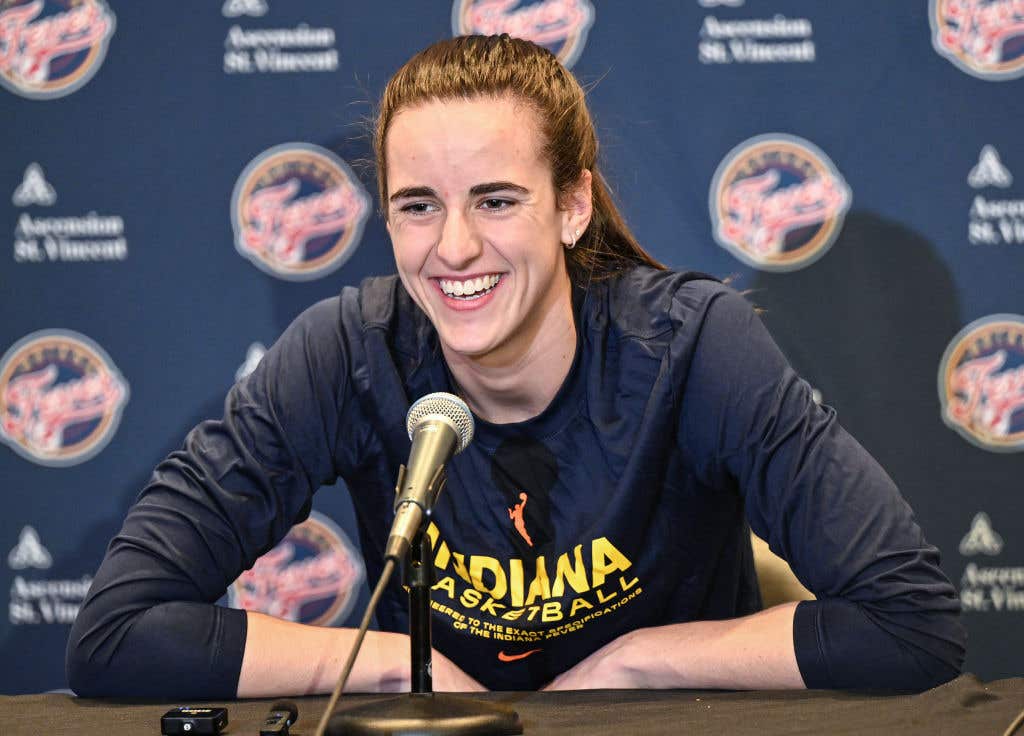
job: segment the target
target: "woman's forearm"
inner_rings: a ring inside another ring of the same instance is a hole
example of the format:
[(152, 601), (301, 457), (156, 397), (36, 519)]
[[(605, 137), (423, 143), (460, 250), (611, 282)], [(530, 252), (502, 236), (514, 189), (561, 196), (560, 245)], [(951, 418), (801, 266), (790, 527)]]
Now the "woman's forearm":
[(699, 621), (638, 630), (632, 633), (627, 645), (626, 665), (632, 668), (644, 688), (793, 689), (804, 687), (793, 644), (793, 619), (796, 603), (788, 603), (740, 618), (717, 621)]
[(793, 645), (793, 619), (796, 603), (787, 603), (752, 615), (730, 620), (689, 622), (635, 630), (613, 641), (555, 679), (547, 689), (648, 688), (783, 689), (804, 687)]
[[(269, 697), (330, 692), (334, 687), (356, 637), (356, 629), (320, 627), (286, 621), (262, 614), (247, 612), (248, 628), (237, 693), (238, 697)], [(347, 692), (397, 692), (409, 683), (409, 645), (407, 636), (388, 632), (368, 631), (346, 687)]]
[[(289, 622), (259, 613), (247, 612), (248, 628), (237, 692), (237, 697), (271, 697), (332, 692), (355, 640), (357, 629), (320, 627)], [(410, 689), (410, 643), (407, 635), (373, 630), (367, 632), (345, 688), (346, 692), (404, 692)], [(433, 671), (434, 689), (440, 691), (476, 691), (484, 688), (435, 650), (433, 654)]]

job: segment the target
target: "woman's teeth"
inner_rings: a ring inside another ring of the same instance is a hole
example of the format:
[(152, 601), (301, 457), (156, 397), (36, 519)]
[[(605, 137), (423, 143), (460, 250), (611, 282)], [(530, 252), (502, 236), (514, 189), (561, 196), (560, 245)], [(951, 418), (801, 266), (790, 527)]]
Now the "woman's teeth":
[(463, 300), (479, 298), (494, 288), (500, 280), (500, 275), (491, 275), (463, 281), (440, 280), (440, 286), (445, 295)]

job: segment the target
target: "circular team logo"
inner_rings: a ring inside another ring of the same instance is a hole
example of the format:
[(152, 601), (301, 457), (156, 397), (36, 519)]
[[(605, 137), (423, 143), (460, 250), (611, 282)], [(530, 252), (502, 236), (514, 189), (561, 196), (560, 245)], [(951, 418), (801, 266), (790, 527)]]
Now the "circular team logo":
[(945, 351), (939, 368), (938, 387), (944, 422), (967, 440), (984, 449), (1003, 452), (1024, 451), (1024, 315), (999, 314), (980, 319), (968, 325), (955, 337)]
[(932, 33), (932, 40), (935, 50), (965, 72), (976, 77), (989, 80), (1004, 80), (1024, 76), (1024, 4), (1019, 0), (930, 0), (929, 15)]
[(543, 0), (529, 4), (520, 4), (520, 0), (454, 0), (452, 15), (453, 34), (457, 36), (474, 34), (491, 35), (506, 33), (513, 37), (531, 41), (550, 50), (565, 67), (571, 67), (579, 57), (585, 45), (588, 32), (594, 21), (595, 11), (590, 0)]
[(0, 0), (0, 84), (16, 94), (33, 99), (52, 99), (69, 94), (84, 85), (98, 70), (106, 54), (108, 44), (116, 25), (115, 17), (104, 0)]
[(712, 180), (709, 201), (714, 236), (717, 242), (750, 266), (766, 271), (791, 271), (806, 267), (824, 255), (839, 233), (852, 200), (851, 191), (830, 159), (814, 145), (800, 138), (784, 134), (767, 134), (752, 138), (735, 147), (719, 165)]
[(347, 164), (327, 149), (304, 143), (290, 143), (273, 147), (258, 156), (244, 169), (234, 188), (231, 209), (236, 248), (241, 255), (269, 274), (288, 280), (309, 280), (324, 276), (343, 264), (358, 245), (364, 224), (371, 210), (369, 197)]
[(128, 385), (105, 351), (87, 337), (68, 330), (45, 330), (28, 335), (10, 348), (0, 361), (0, 439), (24, 457), (39, 464), (49, 466), (70, 466), (86, 461), (105, 447), (115, 433), (129, 395)]
[(358, 598), (358, 587), (364, 576), (362, 560), (339, 527), (326, 516), (314, 511), (307, 520), (293, 527), (280, 543), (257, 560), (251, 569), (244, 572), (228, 589), (229, 606), (264, 613), (287, 620), (314, 625), (329, 626), (342, 622)]

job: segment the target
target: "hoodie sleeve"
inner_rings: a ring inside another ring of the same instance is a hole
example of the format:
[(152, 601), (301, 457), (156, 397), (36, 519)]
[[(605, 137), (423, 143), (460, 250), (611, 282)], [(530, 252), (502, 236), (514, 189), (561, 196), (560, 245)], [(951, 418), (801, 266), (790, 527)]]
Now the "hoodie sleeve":
[(749, 304), (735, 292), (720, 286), (698, 322), (688, 328), (697, 334), (685, 390), (680, 441), (694, 459), (698, 474), (708, 483), (741, 489), (751, 528), (790, 564), (800, 581), (818, 597), (798, 604), (793, 633), (797, 662), (808, 688), (877, 688), (923, 690), (957, 676), (965, 654), (965, 632), (959, 619), (960, 606), (955, 590), (941, 570), (938, 550), (926, 541), (912, 511), (884, 470), (840, 425), (833, 409), (814, 403), (810, 386), (796, 375)]
[(349, 444), (343, 426), (359, 426), (353, 419), (346, 395), (346, 353), (339, 324), (338, 298), (316, 304), (297, 318), (265, 356), (255, 371), (228, 391), (222, 419), (202, 423), (187, 434), (182, 448), (163, 459), (128, 513), (120, 531), (112, 541), (70, 634), (66, 663), (69, 684), (78, 695), (222, 699), (235, 697), (246, 637), (246, 612), (214, 605), (234, 579), (286, 535), (293, 524), (309, 516), (313, 491), (339, 477), (337, 464)]

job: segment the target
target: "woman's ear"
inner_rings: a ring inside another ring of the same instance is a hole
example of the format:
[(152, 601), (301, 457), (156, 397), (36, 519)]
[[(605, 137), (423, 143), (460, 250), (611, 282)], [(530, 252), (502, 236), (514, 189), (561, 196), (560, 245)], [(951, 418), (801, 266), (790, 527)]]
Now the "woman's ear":
[(561, 241), (567, 245), (574, 245), (582, 236), (591, 220), (593, 203), (592, 190), (592, 175), (589, 170), (583, 169), (576, 181), (570, 188), (561, 195), (560, 208), (562, 212), (562, 226)]

